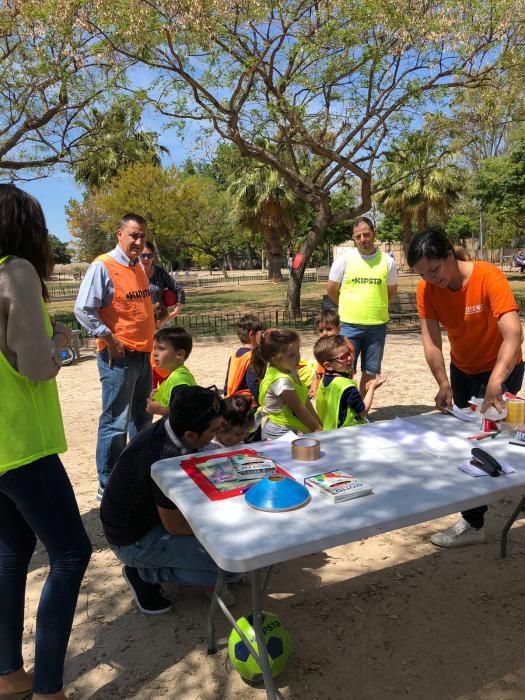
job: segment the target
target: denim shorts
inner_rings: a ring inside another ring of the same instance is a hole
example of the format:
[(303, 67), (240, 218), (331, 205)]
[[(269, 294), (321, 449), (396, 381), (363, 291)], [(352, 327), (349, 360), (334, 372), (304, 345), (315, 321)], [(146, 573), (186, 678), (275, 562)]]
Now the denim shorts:
[(357, 362), (360, 355), (361, 357), (361, 371), (367, 374), (374, 375), (380, 373), (383, 354), (386, 336), (386, 324), (372, 325), (367, 325), (351, 324), (343, 322), (341, 325), (340, 333), (351, 341), (355, 351), (354, 370), (357, 370)]

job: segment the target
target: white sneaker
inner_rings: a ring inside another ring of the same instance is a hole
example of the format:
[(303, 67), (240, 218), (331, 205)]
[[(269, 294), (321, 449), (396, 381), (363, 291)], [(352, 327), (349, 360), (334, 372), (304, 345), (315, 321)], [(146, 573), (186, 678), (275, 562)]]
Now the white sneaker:
[(462, 516), (455, 524), (441, 532), (436, 533), (429, 538), (434, 545), (445, 548), (454, 548), (477, 544), (486, 543), (486, 532), (484, 527), (477, 529), (473, 528)]

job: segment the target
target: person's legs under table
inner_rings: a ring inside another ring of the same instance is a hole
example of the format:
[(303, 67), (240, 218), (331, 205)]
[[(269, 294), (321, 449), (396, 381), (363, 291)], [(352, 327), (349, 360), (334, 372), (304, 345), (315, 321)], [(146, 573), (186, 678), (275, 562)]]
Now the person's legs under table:
[[(437, 533), (431, 537), (431, 541), (438, 546), (445, 547), (458, 547), (486, 542), (486, 535), (484, 527), (484, 517), (489, 507), (484, 505), (461, 512), (461, 519), (441, 533)], [(475, 374), (467, 374), (451, 363), (450, 368), (450, 378), (454, 403), (461, 408), (468, 406), (469, 400), (473, 397), (482, 397), (490, 378), (491, 371)], [(524, 370), (522, 361), (513, 370), (505, 381), (504, 389), (514, 394), (521, 390)]]

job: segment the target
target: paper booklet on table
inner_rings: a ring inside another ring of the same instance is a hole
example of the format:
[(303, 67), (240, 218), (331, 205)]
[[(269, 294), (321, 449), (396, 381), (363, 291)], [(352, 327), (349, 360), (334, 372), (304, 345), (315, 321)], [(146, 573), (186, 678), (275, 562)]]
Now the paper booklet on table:
[(188, 475), (205, 494), (212, 500), (219, 500), (243, 494), (248, 487), (267, 475), (278, 473), (290, 477), (288, 473), (272, 460), (248, 448), (212, 455), (201, 456), (195, 455), (181, 461), (181, 466)]
[(372, 487), (361, 479), (353, 476), (341, 470), (334, 470), (306, 477), (304, 483), (308, 486), (330, 498), (334, 502), (338, 502), (355, 498), (373, 493)]

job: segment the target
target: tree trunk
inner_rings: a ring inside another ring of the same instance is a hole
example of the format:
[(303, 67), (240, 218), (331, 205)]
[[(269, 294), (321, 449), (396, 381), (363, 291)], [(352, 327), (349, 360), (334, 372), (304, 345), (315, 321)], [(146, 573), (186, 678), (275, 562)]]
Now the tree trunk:
[(275, 282), (280, 282), (283, 280), (281, 270), (281, 261), (280, 238), (279, 231), (274, 226), (270, 226), (264, 230), (264, 233), (268, 248), (268, 279)]
[(249, 265), (249, 268), (253, 270), (255, 268), (254, 261), (254, 252), (252, 248), (249, 244), (247, 244), (246, 249), (247, 256)]
[(235, 270), (234, 269), (233, 256), (231, 251), (226, 254), (226, 257), (228, 268), (231, 271)]
[(301, 309), (300, 300), (302, 283), (305, 270), (327, 227), (328, 223), (323, 211), (317, 213), (315, 221), (308, 233), (300, 249), (299, 253), (303, 257), (296, 269), (291, 268), (287, 291), (286, 310), (290, 317), (297, 317), (300, 313)]
[(226, 257), (225, 255), (222, 259), (222, 268), (223, 276), (226, 280), (228, 278), (227, 261)]
[(417, 232), (420, 233), (424, 232), (428, 226), (428, 209), (427, 205), (423, 204), (418, 207), (417, 212)]
[(403, 234), (403, 247), (404, 253), (406, 258), (407, 251), (413, 236), (412, 225), (412, 214), (406, 210), (400, 213), (400, 223), (402, 228)]

